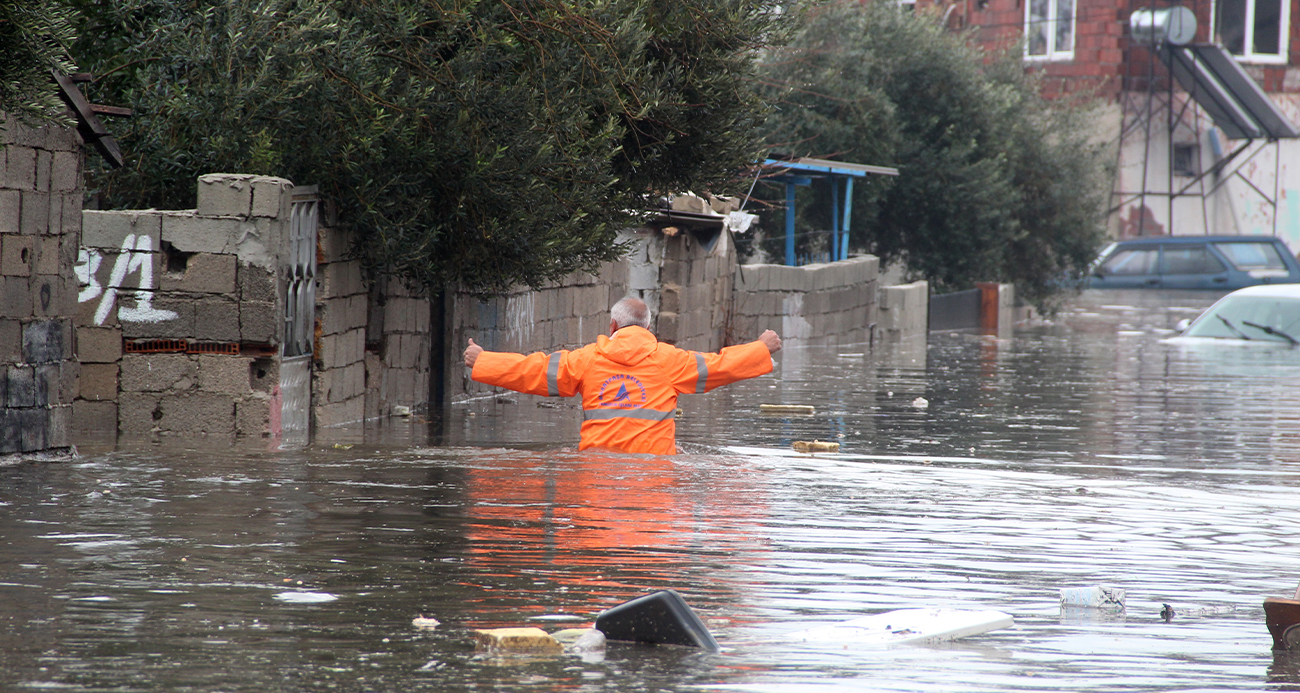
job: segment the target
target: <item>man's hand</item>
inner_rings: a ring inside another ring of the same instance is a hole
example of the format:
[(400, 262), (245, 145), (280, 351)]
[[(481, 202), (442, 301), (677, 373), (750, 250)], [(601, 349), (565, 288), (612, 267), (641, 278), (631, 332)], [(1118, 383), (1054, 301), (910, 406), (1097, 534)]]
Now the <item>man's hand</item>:
[(758, 341), (762, 342), (768, 349), (770, 354), (779, 351), (782, 347), (782, 342), (779, 336), (773, 331), (769, 329), (765, 331), (759, 336)]
[(464, 352), (464, 361), (466, 366), (472, 369), (478, 357), (484, 350), (481, 346), (477, 345), (471, 337), (468, 342), (468, 345)]

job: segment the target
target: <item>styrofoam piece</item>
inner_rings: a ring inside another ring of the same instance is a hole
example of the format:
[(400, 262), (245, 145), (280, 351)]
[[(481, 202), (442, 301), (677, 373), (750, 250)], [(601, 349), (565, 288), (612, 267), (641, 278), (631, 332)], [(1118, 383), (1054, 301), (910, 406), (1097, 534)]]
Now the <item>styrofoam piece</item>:
[(1183, 605), (1172, 605), (1164, 602), (1159, 615), (1166, 621), (1217, 616), (1233, 613), (1236, 608), (1232, 605), (1205, 606)]
[(926, 644), (953, 640), (1012, 626), (1014, 622), (1009, 614), (992, 610), (918, 609), (897, 610), (787, 634), (782, 639), (804, 642), (823, 642), (883, 646)]
[(1069, 606), (1091, 608), (1123, 608), (1125, 604), (1125, 589), (1107, 585), (1096, 585), (1087, 587), (1065, 588), (1060, 589), (1060, 600), (1061, 606)]

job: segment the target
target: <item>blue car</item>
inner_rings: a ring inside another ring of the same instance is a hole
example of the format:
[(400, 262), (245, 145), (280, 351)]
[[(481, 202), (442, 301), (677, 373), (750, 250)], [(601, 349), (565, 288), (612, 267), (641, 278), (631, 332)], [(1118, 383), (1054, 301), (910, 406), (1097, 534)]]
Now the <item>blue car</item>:
[(1127, 240), (1114, 243), (1103, 250), (1088, 279), (1087, 288), (1140, 288), (1232, 290), (1252, 285), (1294, 283), (1300, 282), (1300, 264), (1280, 238), (1254, 236), (1166, 236)]

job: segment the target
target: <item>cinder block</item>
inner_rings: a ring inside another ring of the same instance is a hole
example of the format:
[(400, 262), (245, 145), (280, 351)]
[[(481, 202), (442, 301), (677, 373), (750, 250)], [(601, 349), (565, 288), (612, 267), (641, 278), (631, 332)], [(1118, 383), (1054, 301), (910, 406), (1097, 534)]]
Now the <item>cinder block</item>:
[(238, 286), (240, 301), (266, 302), (273, 303), (277, 300), (278, 291), (275, 273), (271, 270), (260, 266), (239, 262), (237, 264), (236, 279)]
[(5, 148), (6, 156), (5, 178), (1, 187), (12, 190), (32, 191), (36, 189), (37, 154), (35, 149), (27, 146), (12, 145)]
[(317, 294), (317, 299), (324, 299), (349, 296), (365, 292), (360, 262), (356, 260), (330, 263), (322, 266), (319, 271), (320, 289)]
[(227, 355), (198, 356), (198, 367), (199, 389), (206, 392), (235, 395), (244, 395), (251, 393), (250, 370), (252, 358)]
[(197, 365), (194, 359), (189, 355), (177, 353), (149, 353), (141, 354), (133, 353), (124, 355), (120, 363), (120, 392), (139, 392), (188, 391), (194, 390), (198, 382)]
[[(327, 403), (314, 408), (315, 422), (317, 427), (330, 427), (359, 422), (366, 418), (366, 397), (356, 397), (347, 401), (335, 403)], [(376, 401), (376, 407), (378, 398), (371, 398)]]
[(82, 192), (76, 192), (62, 194), (61, 230), (62, 234), (80, 234), (82, 227)]
[(195, 310), (195, 319), (193, 337), (200, 340), (223, 342), (237, 342), (241, 340), (240, 313), (238, 303), (227, 298), (209, 295), (192, 299)]
[(182, 291), (198, 293), (216, 293), (234, 296), (236, 291), (236, 259), (234, 255), (222, 254), (197, 253), (187, 257), (185, 269), (181, 272), (166, 271), (162, 273), (158, 287), (164, 291)]
[(5, 372), (6, 382), (6, 395), (5, 406), (12, 408), (32, 407), (36, 406), (36, 395), (35, 372), (33, 367), (22, 365), (9, 365)]
[[(67, 272), (63, 272), (60, 264), (66, 256), (62, 249), (63, 242), (74, 243), (73, 239), (65, 239), (59, 236), (46, 236), (36, 239), (35, 250), (35, 273), (45, 275), (58, 275), (72, 272), (72, 264), (66, 266)], [(25, 236), (19, 236), (14, 238), (30, 238)], [(9, 252), (4, 252), (6, 258)]]
[(268, 396), (260, 396), (250, 395), (235, 401), (236, 412), (235, 417), (236, 436), (251, 437), (257, 438), (270, 436), (271, 405), (275, 401)]
[(60, 363), (39, 365), (34, 367), (35, 400), (35, 406), (44, 407), (61, 403), (59, 398), (60, 392)]
[[(134, 211), (117, 211), (83, 210), (81, 214), (82, 239), (80, 244), (87, 248), (98, 248), (121, 251), (128, 236), (135, 236), (131, 249), (147, 249), (151, 251), (161, 250), (161, 233), (163, 213), (152, 210)], [(69, 212), (67, 200), (64, 199), (65, 212)], [(148, 241), (141, 241), (140, 236), (148, 237)]]
[(46, 407), (22, 410), (17, 413), (22, 425), (21, 435), (21, 447), (23, 452), (34, 452), (48, 449), (49, 411)]
[(36, 261), (36, 240), (33, 236), (25, 235), (4, 234), (0, 239), (0, 274), (7, 276), (24, 277), (30, 276)]
[(0, 277), (0, 281), (3, 281), (3, 294), (0, 298), (0, 316), (22, 319), (31, 317), (33, 313), (33, 303), (29, 277)]
[(138, 315), (124, 314), (122, 310), (124, 301), (129, 307), (139, 310), (143, 307), (134, 294), (124, 294), (118, 297), (118, 311), (123, 337), (130, 339), (192, 339), (201, 338), (196, 326), (196, 302), (188, 297), (151, 292), (151, 299), (143, 305), (151, 310), (144, 315), (153, 316), (148, 319), (137, 319)]
[(77, 342), (76, 346), (77, 356), (82, 363), (111, 363), (119, 361), (122, 357), (122, 333), (120, 329), (79, 326), (76, 331), (77, 337)]
[(118, 404), (114, 401), (96, 401), (78, 400), (73, 402), (71, 418), (71, 428), (74, 433), (102, 434), (116, 434), (118, 427)]
[(278, 361), (269, 357), (255, 358), (251, 363), (249, 375), (250, 387), (254, 392), (260, 392), (270, 394), (280, 385)]
[(241, 260), (266, 267), (274, 267), (284, 262), (289, 253), (288, 234), (289, 225), (287, 220), (264, 218), (259, 217), (246, 221), (240, 221), (238, 225), (239, 233), (235, 237), (234, 252)]
[(7, 234), (21, 234), (21, 203), (22, 191), (16, 190), (0, 189), (0, 233)]
[(203, 435), (232, 436), (235, 430), (235, 401), (227, 395), (198, 392), (189, 392), (164, 396), (159, 403), (160, 416), (156, 418), (159, 432), (188, 435)]
[(274, 303), (245, 301), (238, 304), (239, 336), (240, 341), (267, 344), (279, 344), (281, 340), (281, 332), (282, 326), (279, 313)]
[(158, 422), (163, 416), (163, 410), (161, 404), (161, 396), (156, 393), (132, 392), (122, 392), (118, 404), (118, 412), (119, 418), (117, 426), (119, 433), (124, 436), (149, 436), (158, 428)]
[(18, 409), (0, 408), (0, 454), (10, 454), (22, 451), (21, 437), (23, 421)]
[[(235, 254), (235, 245), (246, 226), (251, 230), (251, 226), (235, 217), (202, 217), (189, 210), (176, 212), (162, 212), (161, 217), (161, 240), (171, 244), (176, 249), (185, 252)], [(87, 222), (89, 218), (84, 218), (83, 223)]]
[(0, 317), (0, 364), (17, 363), (22, 361), (22, 338), (23, 326), (20, 320), (16, 318)]
[(198, 178), (197, 189), (197, 202), (196, 213), (201, 216), (228, 216), (249, 217), (251, 210), (254, 176), (247, 174), (218, 174), (204, 174)]
[(53, 158), (53, 153), (47, 150), (39, 149), (36, 152), (36, 164), (34, 190), (38, 192), (50, 192), (51, 173)]
[(53, 152), (52, 158), (51, 171), (49, 187), (52, 192), (69, 192), (79, 189), (81, 173), (81, 158), (79, 152), (67, 151)]
[(70, 306), (67, 285), (64, 277), (47, 275), (40, 275), (34, 279), (32, 288), (33, 296), (33, 315), (43, 317), (55, 317), (66, 315)]
[(23, 327), (23, 361), (30, 364), (42, 364), (65, 360), (71, 356), (64, 338), (64, 319), (54, 318), (30, 320)]
[(48, 417), (49, 423), (46, 444), (50, 450), (69, 447), (70, 442), (70, 436), (72, 409), (70, 404), (57, 404), (50, 407), (48, 411)]
[(22, 191), (22, 207), (20, 215), (20, 232), (29, 235), (37, 235), (49, 233), (50, 194), (48, 192)]
[(117, 363), (93, 364), (81, 364), (80, 391), (80, 397), (85, 400), (96, 401), (116, 400), (118, 396), (119, 368)]
[(251, 211), (252, 216), (265, 217), (284, 218), (284, 212), (288, 207), (288, 198), (292, 195), (293, 184), (286, 179), (274, 177), (258, 176), (251, 180), (252, 188)]

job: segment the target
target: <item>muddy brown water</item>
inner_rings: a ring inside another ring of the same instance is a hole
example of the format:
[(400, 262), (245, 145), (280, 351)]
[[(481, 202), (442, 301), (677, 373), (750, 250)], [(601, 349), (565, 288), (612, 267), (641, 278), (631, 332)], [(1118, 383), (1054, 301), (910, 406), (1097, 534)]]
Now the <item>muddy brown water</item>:
[[(31, 462), (0, 469), (0, 690), (141, 691), (1155, 691), (1300, 689), (1300, 659), (1272, 653), (1260, 603), (1266, 596), (1291, 596), (1300, 577), (1300, 349), (1188, 349), (1162, 343), (1179, 319), (1196, 315), (1214, 296), (1194, 293), (1088, 292), (1056, 319), (1000, 340), (969, 334), (935, 334), (924, 350), (806, 347), (782, 351), (777, 375), (683, 400), (679, 436), (686, 454), (666, 458), (576, 453), (578, 410), (570, 403), (516, 395), (459, 401), (444, 421), (326, 431), (302, 450), (228, 449), (200, 443), (86, 449), (72, 462)], [(603, 657), (493, 658), (474, 653), (473, 628), (534, 625), (550, 630), (589, 623), (603, 609), (660, 587), (676, 589), (704, 617), (725, 651), (711, 656), (682, 648), (611, 645)], [(879, 649), (781, 642), (790, 631), (909, 606), (996, 609), (1014, 615), (1016, 626), (944, 645)], [(1128, 590), (1124, 612), (1060, 610), (1059, 589), (1109, 583)], [(729, 452), (726, 445), (781, 450), (808, 438), (842, 442), (841, 458)], [(812, 417), (763, 417), (759, 403), (814, 404)], [(1159, 616), (1165, 603), (1211, 613), (1167, 622)], [(430, 631), (411, 626), (420, 614), (442, 622)]]

